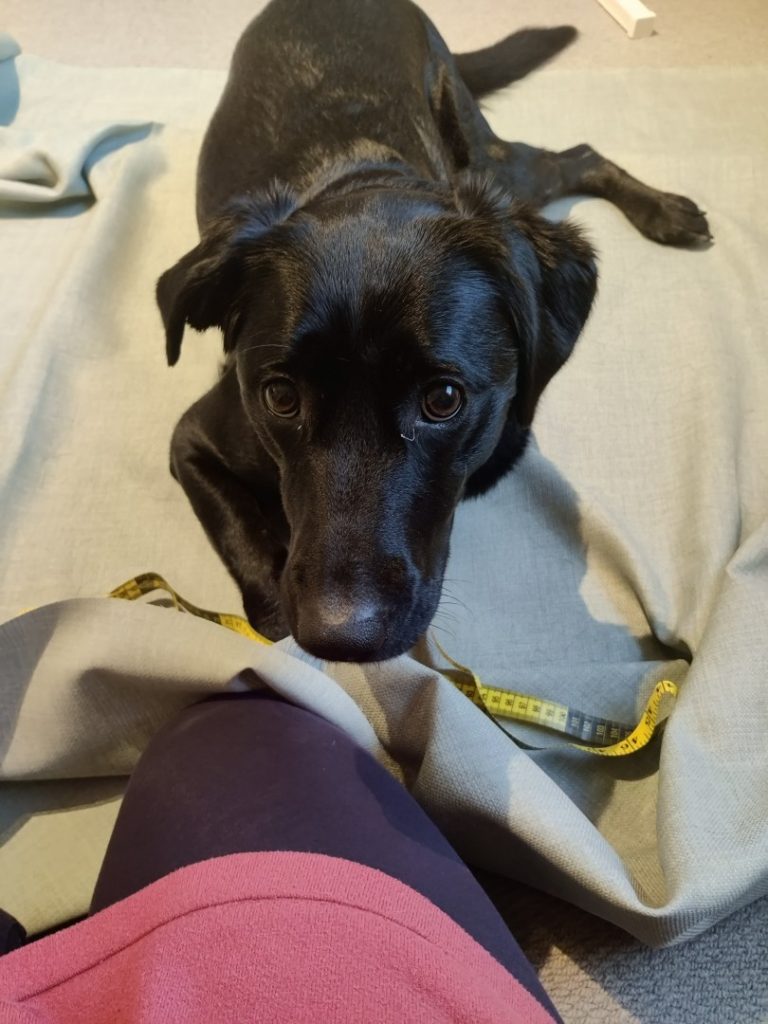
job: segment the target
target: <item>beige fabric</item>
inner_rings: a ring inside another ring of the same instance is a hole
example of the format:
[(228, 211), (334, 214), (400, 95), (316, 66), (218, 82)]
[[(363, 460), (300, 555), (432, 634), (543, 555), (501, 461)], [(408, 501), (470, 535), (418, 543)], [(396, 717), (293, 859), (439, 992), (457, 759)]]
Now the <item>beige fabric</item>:
[[(493, 100), (489, 115), (500, 134), (558, 148), (588, 140), (650, 183), (689, 193), (709, 210), (717, 243), (708, 253), (665, 250), (638, 237), (615, 209), (596, 201), (571, 204), (603, 253), (600, 300), (575, 357), (548, 390), (525, 462), (488, 498), (460, 509), (444, 605), (436, 621), (442, 644), (490, 682), (552, 697), (608, 717), (633, 718), (658, 677), (678, 678), (683, 688), (662, 744), (630, 760), (601, 760), (535, 734), (541, 749), (529, 752), (506, 737), (438, 675), (407, 658), (373, 669), (341, 668), (326, 677), (285, 651), (265, 651), (214, 626), (162, 610), (92, 600), (139, 571), (156, 568), (197, 604), (236, 611), (238, 597), (167, 471), (167, 442), (176, 417), (215, 377), (217, 338), (189, 336), (179, 368), (166, 370), (152, 291), (156, 276), (194, 241), (194, 162), (201, 132), (223, 83), (218, 73), (70, 69), (20, 57), (21, 104), (12, 126), (40, 153), (56, 133), (71, 140), (50, 158), (63, 169), (45, 203), (22, 204), (17, 181), (4, 182), (0, 342), (0, 597), (3, 615), (75, 597), (6, 624), (0, 633), (6, 843), (0, 851), (0, 902), (33, 927), (64, 917), (86, 901), (114, 809), (114, 792), (73, 780), (127, 773), (150, 734), (179, 706), (251, 668), (282, 692), (338, 721), (403, 778), (464, 855), (483, 866), (548, 890), (657, 945), (692, 936), (768, 890), (766, 577), (767, 441), (764, 256), (765, 71), (589, 73), (548, 71)], [(50, 819), (56, 855), (29, 837), (44, 807), (60, 808)], [(114, 141), (97, 143), (105, 126), (150, 124)], [(74, 815), (68, 808), (89, 804), (105, 811)], [(88, 151), (84, 177), (71, 155)], [(513, 736), (531, 742), (532, 730), (513, 727)], [(84, 828), (91, 857), (81, 857)]]

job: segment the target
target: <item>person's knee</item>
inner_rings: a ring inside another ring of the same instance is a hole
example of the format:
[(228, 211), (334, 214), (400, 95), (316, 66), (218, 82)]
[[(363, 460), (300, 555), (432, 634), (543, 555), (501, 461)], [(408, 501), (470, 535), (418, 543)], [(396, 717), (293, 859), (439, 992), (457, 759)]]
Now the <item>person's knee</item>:
[(351, 751), (358, 748), (353, 740), (336, 726), (314, 713), (289, 702), (265, 690), (251, 693), (222, 694), (187, 707), (155, 736), (148, 747), (143, 760), (173, 762), (176, 772), (188, 766), (192, 768), (202, 760), (209, 766), (216, 764), (221, 766), (235, 761), (247, 771), (249, 761), (267, 759), (270, 752), (279, 753), (282, 764), (293, 759), (321, 758), (332, 747), (339, 756), (347, 746)]

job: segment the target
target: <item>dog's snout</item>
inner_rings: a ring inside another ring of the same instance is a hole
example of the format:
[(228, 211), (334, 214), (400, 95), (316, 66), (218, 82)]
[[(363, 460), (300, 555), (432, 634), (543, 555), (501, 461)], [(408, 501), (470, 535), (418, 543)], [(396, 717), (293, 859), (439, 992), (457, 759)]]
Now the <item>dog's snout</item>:
[(332, 661), (364, 661), (374, 659), (384, 645), (386, 637), (385, 611), (372, 603), (355, 603), (329, 600), (300, 605), (295, 631), (296, 640), (307, 651), (317, 657)]

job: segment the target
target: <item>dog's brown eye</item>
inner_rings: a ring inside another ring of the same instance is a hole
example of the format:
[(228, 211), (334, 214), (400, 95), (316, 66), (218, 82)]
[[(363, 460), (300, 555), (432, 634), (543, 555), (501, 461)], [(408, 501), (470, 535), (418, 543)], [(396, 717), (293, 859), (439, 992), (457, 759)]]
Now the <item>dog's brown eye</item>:
[(300, 405), (299, 393), (295, 385), (289, 379), (276, 379), (266, 384), (263, 391), (265, 403), (269, 412), (276, 416), (283, 418), (289, 418), (297, 415)]
[(425, 417), (432, 421), (441, 421), (450, 419), (457, 414), (463, 404), (463, 393), (459, 387), (449, 382), (441, 382), (430, 386), (424, 393), (422, 400), (422, 410)]

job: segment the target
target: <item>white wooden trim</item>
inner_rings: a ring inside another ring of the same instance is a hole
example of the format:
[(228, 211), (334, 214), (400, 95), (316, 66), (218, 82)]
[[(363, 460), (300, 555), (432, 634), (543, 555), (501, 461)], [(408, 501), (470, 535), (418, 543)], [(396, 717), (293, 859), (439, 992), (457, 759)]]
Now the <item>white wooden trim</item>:
[(597, 0), (601, 5), (625, 30), (631, 39), (643, 38), (651, 35), (654, 29), (656, 14), (648, 8), (639, 0)]

